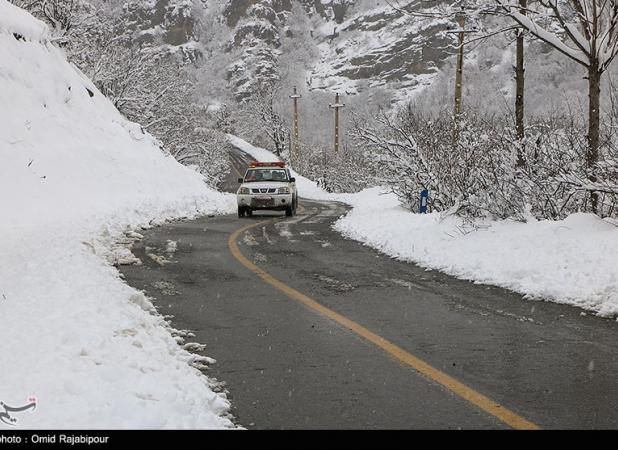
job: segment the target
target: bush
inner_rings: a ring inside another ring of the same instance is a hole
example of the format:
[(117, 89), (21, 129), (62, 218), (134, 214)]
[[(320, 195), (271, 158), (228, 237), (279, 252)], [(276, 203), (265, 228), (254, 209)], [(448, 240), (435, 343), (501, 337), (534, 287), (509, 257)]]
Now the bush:
[[(583, 123), (572, 116), (554, 116), (528, 126), (525, 142), (518, 142), (509, 118), (489, 116), (473, 113), (462, 116), (456, 130), (451, 115), (443, 111), (432, 116), (410, 106), (392, 114), (380, 113), (369, 127), (366, 119), (356, 118), (353, 130), (354, 135), (372, 155), (371, 161), (378, 180), (393, 191), (408, 208), (418, 210), (420, 190), (429, 189), (429, 210), (440, 211), (456, 211), (464, 215), (525, 220), (531, 215), (538, 218), (559, 219), (577, 211), (591, 211), (590, 192), (600, 192), (600, 215), (616, 215), (618, 205), (617, 160), (614, 139), (608, 137), (602, 150), (598, 166), (594, 168), (597, 179), (595, 183), (590, 182), (589, 169), (585, 167), (586, 133)], [(518, 150), (524, 155), (525, 164), (517, 166)]]

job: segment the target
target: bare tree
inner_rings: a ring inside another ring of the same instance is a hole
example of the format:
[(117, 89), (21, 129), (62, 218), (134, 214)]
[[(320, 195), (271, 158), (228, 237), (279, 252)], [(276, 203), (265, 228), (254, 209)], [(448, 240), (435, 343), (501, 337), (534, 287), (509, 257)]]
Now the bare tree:
[(61, 46), (66, 46), (69, 40), (69, 36), (79, 12), (86, 4), (80, 0), (9, 0), (14, 4), (28, 11), (48, 24), (52, 31), (52, 40)]
[[(455, 107), (455, 120), (461, 114), (462, 94), (463, 47), (469, 44), (479, 42), (504, 33), (515, 31), (516, 37), (516, 59), (514, 67), (515, 75), (515, 125), (519, 142), (518, 146), (523, 146), (525, 135), (525, 104), (524, 100), (525, 88), (525, 56), (524, 52), (525, 32), (520, 25), (503, 26), (500, 22), (500, 26), (487, 28), (485, 23), (487, 18), (493, 16), (504, 16), (508, 14), (503, 9), (492, 2), (484, 0), (457, 0), (449, 4), (439, 4), (434, 0), (410, 1), (403, 5), (397, 0), (387, 0), (387, 4), (401, 13), (415, 17), (424, 18), (448, 19), (459, 24), (458, 30), (454, 33), (458, 35), (457, 52)], [(517, 0), (521, 14), (526, 15), (528, 0)], [(516, 164), (520, 167), (525, 164), (524, 156), (525, 150), (520, 148), (517, 160)], [(455, 127), (454, 137), (456, 141), (458, 133)], [(467, 36), (470, 31), (474, 32), (471, 38)]]
[(599, 159), (601, 78), (618, 53), (618, 0), (541, 0), (533, 6), (526, 9), (527, 14), (521, 11), (521, 4), (506, 0), (495, 0), (519, 25), (526, 29), (533, 35), (584, 67), (587, 72), (589, 105), (588, 106), (588, 146), (585, 159), (591, 185), (591, 206), (594, 213), (598, 211), (598, 193), (592, 189), (597, 180), (597, 163)]
[(78, 2), (75, 0), (41, 0), (41, 10), (43, 15), (52, 26), (54, 31), (60, 40), (64, 38), (70, 33), (73, 24), (74, 16), (78, 8)]
[(268, 146), (273, 148), (274, 153), (278, 156), (282, 156), (287, 147), (287, 142), (290, 131), (283, 117), (279, 103), (281, 96), (282, 98), (280, 82), (269, 81), (261, 84), (253, 95), (240, 106), (243, 111), (242, 124), (240, 124), (241, 130), (245, 135), (251, 135), (252, 140), (259, 139), (265, 137), (268, 139)]
[[(515, 114), (516, 132), (520, 147), (523, 145), (525, 136), (525, 103), (524, 99), (525, 95), (525, 49), (524, 30), (519, 28), (516, 32), (516, 57), (515, 74), (516, 84), (515, 107)], [(525, 160), (524, 156), (525, 150), (519, 147), (518, 152), (517, 164), (520, 168), (525, 165)], [(526, 14), (527, 4), (527, 0), (518, 0), (521, 14)]]

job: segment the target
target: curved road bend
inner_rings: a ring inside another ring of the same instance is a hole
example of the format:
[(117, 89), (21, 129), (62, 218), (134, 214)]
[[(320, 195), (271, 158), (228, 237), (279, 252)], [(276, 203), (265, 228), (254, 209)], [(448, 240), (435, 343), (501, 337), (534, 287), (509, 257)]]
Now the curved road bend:
[[(532, 428), (618, 428), (618, 326), (614, 321), (581, 314), (580, 309), (556, 304), (522, 300), (521, 296), (499, 288), (473, 284), (387, 257), (332, 230), (332, 224), (347, 210), (341, 204), (301, 200), (298, 216), (289, 219), (279, 214), (240, 219), (235, 216), (206, 217), (150, 229), (143, 240), (135, 244), (134, 251), (144, 265), (119, 267), (128, 283), (151, 295), (161, 314), (170, 314), (175, 328), (193, 330), (196, 341), (208, 344), (205, 353), (217, 360), (207, 374), (225, 383), (237, 422), (245, 427), (262, 429), (323, 428), (471, 429)], [(225, 187), (235, 191), (238, 172), (243, 172), (247, 157), (235, 149), (231, 157), (235, 167)], [(177, 241), (177, 251), (172, 255), (166, 254), (167, 240)], [(170, 261), (162, 266), (147, 254), (162, 255)]]

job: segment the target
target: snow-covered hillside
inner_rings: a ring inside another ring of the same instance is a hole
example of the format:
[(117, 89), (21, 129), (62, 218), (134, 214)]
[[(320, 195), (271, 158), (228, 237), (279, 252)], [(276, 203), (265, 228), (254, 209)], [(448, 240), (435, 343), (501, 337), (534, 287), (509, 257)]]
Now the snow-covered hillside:
[[(114, 14), (126, 18), (128, 30), (136, 41), (157, 44), (192, 59), (200, 55), (205, 57), (198, 71), (206, 76), (205, 99), (212, 102), (224, 101), (227, 96), (240, 101), (254, 95), (257, 87), (267, 81), (279, 82), (286, 91), (296, 84), (304, 94), (305, 109), (310, 96), (337, 91), (352, 100), (357, 93), (376, 106), (384, 101), (426, 103), (425, 108), (442, 108), (452, 102), (456, 37), (448, 31), (458, 26), (443, 13), (452, 0), (430, 2), (369, 0), (254, 0), (163, 0), (155, 2), (146, 0), (120, 1), (90, 0), (94, 5), (115, 5)], [(513, 107), (515, 47), (511, 33), (493, 33), (513, 25), (508, 18), (485, 17), (470, 24), (472, 29), (480, 25), (484, 33), (477, 33), (465, 47), (464, 104), (485, 111), (504, 113)], [(526, 104), (529, 118), (561, 110), (568, 101), (573, 109), (586, 100), (584, 70), (529, 35), (526, 40)], [(610, 74), (615, 77), (618, 69), (612, 68)], [(418, 95), (426, 90), (426, 98)], [(485, 34), (492, 37), (480, 39)]]
[(225, 397), (210, 390), (210, 381), (188, 363), (196, 358), (179, 347), (168, 328), (143, 294), (125, 285), (109, 261), (123, 254), (112, 244), (128, 230), (182, 216), (233, 211), (234, 198), (207, 189), (200, 175), (184, 167), (162, 152), (157, 142), (136, 124), (126, 121), (83, 75), (66, 62), (62, 51), (49, 42), (46, 26), (23, 11), (0, 0), (0, 175), (0, 312), (2, 381), (0, 385), (0, 401), (12, 406), (22, 406), (30, 395), (38, 399), (36, 410), (16, 415), (19, 426), (35, 428), (137, 428), (232, 427), (227, 415), (229, 404)]
[[(212, 7), (210, 13), (222, 16), (231, 35), (227, 44), (212, 48), (207, 53), (226, 52), (231, 60), (225, 75), (232, 93), (239, 100), (252, 94), (260, 83), (285, 77), (295, 78), (294, 82), (311, 90), (355, 94), (378, 86), (402, 95), (401, 91), (427, 84), (443, 62), (453, 52), (449, 45), (453, 37), (445, 33), (450, 21), (409, 15), (379, 0), (342, 0), (256, 1), (252, 2), (227, 0), (220, 11)], [(443, 1), (426, 6), (419, 4), (409, 5), (414, 11), (425, 14)], [(208, 45), (208, 37), (215, 34), (212, 28), (204, 31), (203, 44)]]

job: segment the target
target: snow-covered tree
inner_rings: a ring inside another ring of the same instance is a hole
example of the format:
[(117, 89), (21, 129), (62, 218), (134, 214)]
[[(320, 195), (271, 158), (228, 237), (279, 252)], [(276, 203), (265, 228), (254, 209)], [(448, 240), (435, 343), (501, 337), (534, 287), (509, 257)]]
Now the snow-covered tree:
[(585, 158), (589, 174), (592, 208), (596, 213), (598, 205), (598, 193), (593, 189), (598, 177), (598, 169), (597, 164), (599, 160), (601, 108), (601, 77), (613, 61), (618, 53), (618, 0), (541, 0), (528, 6), (524, 14), (519, 4), (512, 0), (495, 0), (514, 20), (533, 35), (586, 69), (588, 84), (588, 147)]
[[(370, 120), (364, 116), (354, 121), (353, 133), (373, 163), (375, 172), (381, 184), (391, 187), (405, 205), (417, 210), (420, 190), (430, 190), (430, 205), (433, 210), (456, 212), (466, 215), (488, 215), (494, 218), (514, 218), (525, 221), (530, 215), (540, 218), (560, 219), (574, 212), (590, 210), (590, 197), (586, 194), (592, 187), (599, 195), (599, 214), (604, 215), (616, 215), (618, 206), (618, 178), (616, 169), (617, 149), (615, 144), (609, 145), (598, 164), (597, 180), (591, 187), (584, 156), (587, 151), (584, 121), (575, 114), (564, 112), (535, 121), (529, 125), (524, 147), (524, 157), (530, 163), (516, 169), (519, 139), (508, 115), (494, 116), (468, 110), (462, 117), (458, 142), (453, 143), (451, 137), (454, 124), (449, 108), (431, 114), (412, 104), (394, 113), (382, 112)], [(613, 120), (603, 127), (603, 141), (611, 141), (616, 132)]]
[(129, 119), (140, 124), (144, 130), (158, 138), (163, 145), (163, 150), (174, 156), (180, 162), (194, 167), (206, 176), (207, 181), (214, 186), (226, 175), (229, 163), (226, 151), (224, 135), (227, 130), (220, 116), (221, 110), (202, 103), (196, 92), (195, 74), (190, 63), (193, 59), (184, 57), (185, 53), (176, 53), (168, 46), (139, 39), (142, 35), (133, 29), (132, 15), (134, 10), (124, 10), (120, 2), (103, 2), (80, 0), (16, 0), (52, 27), (54, 40), (65, 48), (69, 59), (88, 76), (103, 94)]
[(287, 96), (282, 92), (280, 82), (268, 81), (259, 85), (250, 97), (240, 105), (241, 113), (238, 126), (241, 135), (249, 137), (253, 142), (257, 142), (272, 150), (278, 156), (283, 156), (289, 140), (290, 130), (283, 117), (283, 108), (280, 101)]
[(65, 46), (69, 42), (70, 36), (88, 8), (89, 4), (83, 0), (8, 0), (12, 3), (28, 11), (36, 17), (44, 21), (50, 28), (53, 41), (60, 46)]

